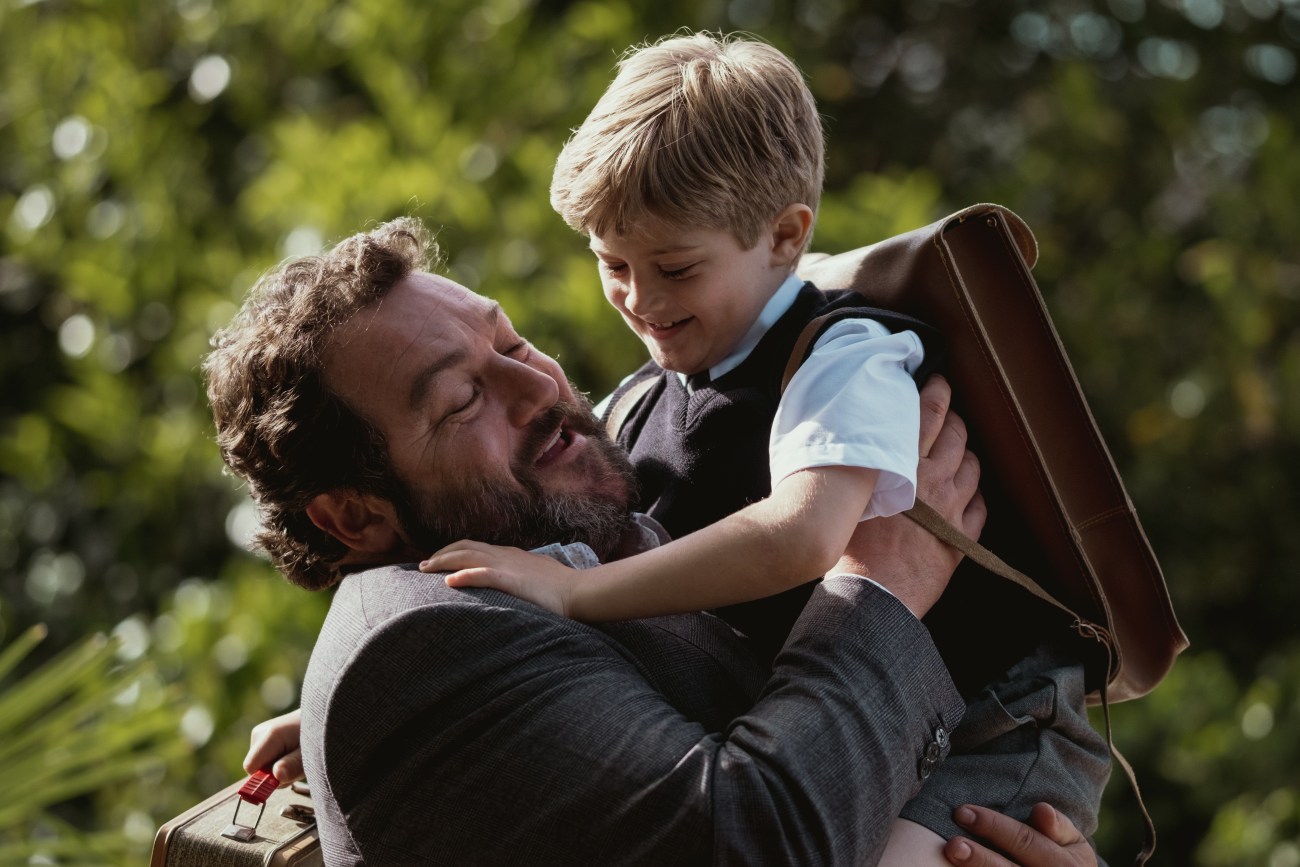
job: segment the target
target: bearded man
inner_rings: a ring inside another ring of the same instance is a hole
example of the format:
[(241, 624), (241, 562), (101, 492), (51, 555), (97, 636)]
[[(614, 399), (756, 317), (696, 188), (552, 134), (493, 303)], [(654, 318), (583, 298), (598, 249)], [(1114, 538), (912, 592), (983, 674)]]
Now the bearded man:
[[(774, 665), (762, 663), (742, 636), (708, 613), (586, 626), (494, 590), (454, 590), (414, 564), (449, 542), (465, 538), (542, 550), (578, 568), (661, 544), (663, 530), (629, 510), (633, 483), (629, 467), (556, 363), (518, 335), (500, 305), (428, 271), (431, 245), (418, 221), (400, 220), (348, 239), (325, 254), (289, 262), (260, 280), (231, 326), (218, 334), (204, 367), (223, 458), (246, 483), (262, 514), (261, 545), (289, 579), (309, 589), (337, 588), (302, 689), (302, 748), (327, 864), (875, 864), (901, 807), (945, 754), (964, 707), (920, 618), (941, 594), (960, 556), (904, 518), (866, 521), (835, 571), (819, 584)], [(924, 387), (919, 486), (927, 500), (970, 536), (977, 536), (985, 516), (961, 421), (947, 412), (947, 385), (937, 379)], [(1026, 866), (1096, 864), (1089, 844), (1044, 807), (1029, 826), (972, 809), (958, 821), (1013, 850)], [(1010, 864), (974, 842), (952, 840), (946, 851), (953, 864)]]

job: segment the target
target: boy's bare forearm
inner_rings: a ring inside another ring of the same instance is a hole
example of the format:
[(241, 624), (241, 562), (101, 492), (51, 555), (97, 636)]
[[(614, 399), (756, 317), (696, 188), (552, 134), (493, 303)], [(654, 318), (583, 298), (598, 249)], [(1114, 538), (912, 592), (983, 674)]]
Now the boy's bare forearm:
[(663, 547), (587, 571), (575, 585), (568, 613), (580, 620), (605, 621), (700, 610), (762, 598), (822, 576), (840, 559), (875, 485), (876, 471), (832, 467), (803, 471), (782, 480), (773, 496)]

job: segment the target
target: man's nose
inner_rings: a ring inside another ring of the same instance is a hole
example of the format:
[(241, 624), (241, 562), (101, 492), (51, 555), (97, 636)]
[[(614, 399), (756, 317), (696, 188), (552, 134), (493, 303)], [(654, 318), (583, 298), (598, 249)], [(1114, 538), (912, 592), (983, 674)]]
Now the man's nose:
[(510, 423), (516, 427), (524, 427), (540, 414), (548, 410), (558, 402), (560, 396), (559, 385), (555, 378), (547, 372), (524, 362), (513, 359), (503, 359), (506, 363), (501, 376), (501, 386), (505, 393), (505, 403)]

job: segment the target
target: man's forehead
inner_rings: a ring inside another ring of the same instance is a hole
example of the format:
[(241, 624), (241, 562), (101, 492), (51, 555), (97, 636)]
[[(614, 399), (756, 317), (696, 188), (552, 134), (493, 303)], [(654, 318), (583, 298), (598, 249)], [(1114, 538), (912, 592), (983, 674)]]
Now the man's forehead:
[(502, 316), (502, 307), (497, 301), (475, 292), (443, 276), (424, 272), (413, 272), (407, 279), (412, 280), (425, 291), (438, 298), (445, 304), (463, 306), (465, 312), (471, 316), (476, 316), (494, 325)]
[[(425, 272), (414, 272), (398, 282), (381, 298), (359, 311), (335, 331), (325, 356), (326, 377), (337, 381), (348, 373), (365, 373), (385, 382), (395, 384), (414, 376), (427, 380), (456, 361), (473, 342), (495, 332), (501, 313), (500, 305), (443, 277)], [(410, 386), (403, 382), (399, 387), (406, 391)]]
[(478, 294), (443, 276), (421, 271), (415, 271), (395, 283), (389, 291), (357, 312), (352, 319), (365, 330), (384, 324), (408, 328), (417, 323), (427, 321), (436, 324), (448, 316), (472, 321), (479, 320), (494, 322), (500, 315), (500, 306), (497, 302)]
[(480, 307), (490, 303), (487, 299), (444, 276), (424, 271), (414, 271), (395, 283), (385, 297), (394, 298), (421, 298), (426, 303), (437, 305), (464, 305), (470, 308)]

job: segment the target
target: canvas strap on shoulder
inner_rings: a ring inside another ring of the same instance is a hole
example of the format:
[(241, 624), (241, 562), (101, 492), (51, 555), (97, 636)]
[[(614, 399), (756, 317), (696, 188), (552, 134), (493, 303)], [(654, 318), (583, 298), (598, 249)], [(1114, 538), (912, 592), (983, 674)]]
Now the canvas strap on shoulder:
[[(1113, 638), (1104, 627), (1082, 617), (1028, 576), (1013, 567), (992, 551), (966, 535), (918, 496), (913, 507), (903, 513), (941, 541), (953, 547), (988, 571), (1020, 587), (1029, 593), (1071, 617), (1071, 628), (1081, 636), (1095, 640), (1106, 649), (1106, 673), (1100, 688), (1100, 701), (1108, 746), (1113, 757), (1126, 776), (1134, 794), (1145, 829), (1145, 844), (1136, 859), (1136, 867), (1145, 867), (1156, 847), (1156, 828), (1144, 801), (1132, 766), (1116, 747), (1113, 740), (1107, 688), (1107, 684), (1114, 669)], [(784, 373), (781, 388), (783, 393), (796, 372), (811, 351), (815, 341), (828, 322), (828, 315), (811, 320), (802, 331), (792, 351)]]
[(630, 414), (654, 385), (657, 380), (656, 376), (647, 376), (632, 385), (616, 399), (605, 420), (605, 427), (611, 439), (617, 441), (620, 432)]

